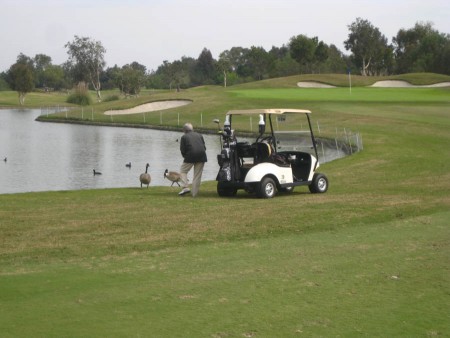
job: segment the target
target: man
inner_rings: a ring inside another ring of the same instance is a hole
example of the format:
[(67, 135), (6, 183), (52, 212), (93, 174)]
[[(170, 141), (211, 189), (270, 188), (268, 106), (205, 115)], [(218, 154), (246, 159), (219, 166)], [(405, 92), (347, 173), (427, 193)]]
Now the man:
[[(202, 135), (193, 131), (193, 127), (191, 123), (185, 123), (183, 130), (184, 134), (181, 138), (180, 143), (180, 150), (184, 160), (181, 166), (180, 173), (182, 186), (183, 188), (179, 194), (181, 196), (191, 192), (192, 196), (193, 197), (197, 196), (201, 182), (201, 178), (205, 162), (207, 162), (206, 148), (204, 140)], [(188, 172), (193, 168), (194, 166), (194, 173), (192, 183), (192, 193), (189, 187), (187, 176)]]

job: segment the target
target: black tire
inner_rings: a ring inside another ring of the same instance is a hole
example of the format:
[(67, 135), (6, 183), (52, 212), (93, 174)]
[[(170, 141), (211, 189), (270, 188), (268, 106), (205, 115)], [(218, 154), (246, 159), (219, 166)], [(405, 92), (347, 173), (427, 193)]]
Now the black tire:
[(232, 187), (225, 187), (220, 181), (217, 185), (217, 192), (220, 197), (232, 197), (236, 195), (237, 193), (237, 189)]
[(263, 178), (259, 186), (259, 188), (257, 192), (258, 197), (263, 198), (273, 198), (276, 194), (276, 185), (273, 179), (269, 177), (264, 177), (266, 178)]
[(327, 177), (323, 174), (317, 173), (315, 173), (313, 177), (312, 183), (309, 185), (309, 189), (311, 193), (325, 193), (328, 189), (329, 186)]

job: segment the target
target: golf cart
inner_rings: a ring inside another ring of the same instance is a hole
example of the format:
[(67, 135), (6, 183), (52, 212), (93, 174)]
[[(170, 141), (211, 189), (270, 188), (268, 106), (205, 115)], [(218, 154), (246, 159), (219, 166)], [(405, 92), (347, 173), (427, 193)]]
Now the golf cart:
[[(291, 193), (295, 187), (307, 185), (311, 193), (325, 193), (328, 188), (328, 180), (326, 176), (317, 172), (319, 165), (316, 143), (313, 133), (309, 116), (312, 113), (308, 110), (290, 109), (252, 109), (250, 110), (234, 110), (227, 112), (223, 130), (219, 129), (221, 137), (221, 152), (217, 157), (220, 168), (217, 177), (217, 191), (220, 196), (235, 196), (239, 188), (263, 198), (273, 198), (277, 192)], [(238, 119), (244, 117), (250, 120), (250, 126), (253, 117), (259, 118), (258, 129), (259, 133), (255, 141), (238, 141), (232, 126), (239, 127), (244, 126), (243, 122), (238, 123)], [(303, 130), (295, 126), (307, 121), (308, 130)], [(270, 130), (266, 133), (266, 125), (270, 125)]]

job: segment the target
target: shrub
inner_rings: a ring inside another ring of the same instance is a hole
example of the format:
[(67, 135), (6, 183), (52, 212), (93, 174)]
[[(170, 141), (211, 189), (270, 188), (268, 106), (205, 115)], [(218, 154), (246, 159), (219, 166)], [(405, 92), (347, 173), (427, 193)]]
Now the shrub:
[(115, 101), (120, 99), (118, 95), (110, 95), (108, 96), (103, 100), (104, 102)]
[(83, 106), (90, 105), (92, 102), (91, 95), (90, 97), (87, 87), (88, 86), (84, 83), (79, 83), (75, 88), (75, 92), (68, 97), (66, 101), (66, 102)]

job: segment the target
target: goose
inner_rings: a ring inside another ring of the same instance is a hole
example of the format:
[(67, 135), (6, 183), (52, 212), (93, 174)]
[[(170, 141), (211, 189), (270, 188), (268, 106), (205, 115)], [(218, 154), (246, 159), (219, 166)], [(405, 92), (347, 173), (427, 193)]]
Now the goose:
[(7, 162), (7, 157), (5, 157), (4, 160), (4, 162)]
[(102, 175), (102, 173), (97, 171), (94, 169), (93, 170), (93, 174), (96, 175)]
[(178, 186), (180, 186), (179, 181), (181, 180), (181, 176), (180, 173), (172, 171), (168, 171), (168, 169), (166, 169), (164, 173), (164, 178), (166, 178), (172, 182), (171, 186), (173, 186), (174, 183), (177, 183)]
[(141, 189), (143, 184), (147, 185), (147, 189), (151, 181), (151, 177), (150, 174), (148, 174), (149, 163), (147, 163), (145, 173), (142, 173), (139, 178), (141, 183)]
[(125, 165), (125, 166), (129, 168), (131, 168), (131, 162), (130, 162)]

